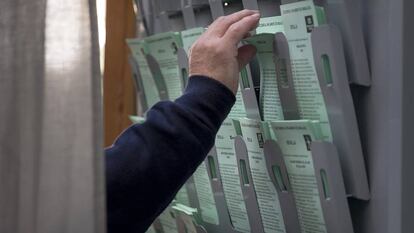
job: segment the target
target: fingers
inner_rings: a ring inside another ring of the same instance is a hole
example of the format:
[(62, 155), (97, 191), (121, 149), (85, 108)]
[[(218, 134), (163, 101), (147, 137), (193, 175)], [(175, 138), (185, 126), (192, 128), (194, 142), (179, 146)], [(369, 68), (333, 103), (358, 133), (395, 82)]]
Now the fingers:
[(239, 65), (239, 69), (240, 71), (252, 60), (255, 55), (257, 50), (256, 50), (255, 46), (251, 45), (244, 45), (238, 49), (238, 54), (237, 58)]
[(256, 28), (259, 22), (260, 18), (260, 14), (254, 14), (243, 18), (239, 21), (231, 25), (228, 29), (223, 37), (226, 39), (228, 39), (229, 43), (234, 44), (238, 44), (248, 33)]
[(248, 16), (249, 16), (259, 12), (258, 11), (248, 10), (244, 10), (237, 12), (227, 16), (223, 16), (216, 19), (209, 27), (207, 31), (210, 34), (218, 37), (222, 37), (226, 32), (230, 26)]

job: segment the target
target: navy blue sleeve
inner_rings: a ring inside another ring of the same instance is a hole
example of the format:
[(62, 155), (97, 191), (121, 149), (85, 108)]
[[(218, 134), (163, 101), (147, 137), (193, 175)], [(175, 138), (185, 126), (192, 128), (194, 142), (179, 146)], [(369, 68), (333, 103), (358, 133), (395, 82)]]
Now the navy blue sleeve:
[(199, 76), (189, 78), (189, 83), (183, 95), (174, 102), (166, 101), (158, 103), (148, 111), (146, 122), (140, 125), (134, 125), (123, 132), (112, 146), (105, 151), (106, 155), (107, 220), (108, 233), (131, 233), (144, 232), (154, 220), (170, 203), (180, 188), (202, 162), (214, 143), (215, 136), (221, 124), (228, 114), (235, 101), (235, 95), (226, 87), (217, 81), (207, 77)]

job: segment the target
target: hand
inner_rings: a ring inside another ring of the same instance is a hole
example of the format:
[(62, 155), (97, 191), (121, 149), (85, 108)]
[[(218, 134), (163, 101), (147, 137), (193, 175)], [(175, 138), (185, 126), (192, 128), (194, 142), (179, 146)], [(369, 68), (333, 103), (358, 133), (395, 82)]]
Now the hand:
[(239, 80), (239, 73), (250, 61), (254, 56), (256, 52), (256, 48), (251, 45), (238, 46), (242, 39), (249, 35), (249, 31), (253, 30), (257, 27), (260, 17), (258, 11), (245, 10), (226, 16), (220, 17), (211, 24), (207, 30), (193, 45), (190, 51), (189, 62), (189, 75), (203, 75), (214, 79), (220, 82), (229, 88), (234, 94), (237, 92)]

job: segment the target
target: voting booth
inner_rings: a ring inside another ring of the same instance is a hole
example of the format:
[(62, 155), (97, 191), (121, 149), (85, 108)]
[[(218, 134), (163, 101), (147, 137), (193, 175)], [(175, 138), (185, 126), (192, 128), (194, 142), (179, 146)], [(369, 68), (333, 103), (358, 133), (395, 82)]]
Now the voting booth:
[(137, 0), (136, 4), (144, 21), (147, 37), (127, 39), (131, 52), (130, 61), (141, 111), (130, 118), (135, 123), (145, 122), (145, 111), (160, 100), (176, 100), (186, 87), (188, 76), (188, 56), (191, 46), (214, 19), (244, 9), (259, 10), (262, 18), (254, 34), (241, 43), (254, 45), (257, 49), (256, 57), (240, 73), (240, 86), (233, 109), (219, 130), (214, 147), (195, 173), (180, 190), (171, 206), (156, 221), (147, 232), (182, 233), (192, 232), (215, 233), (289, 233), (312, 232), (347, 233), (372, 233), (409, 232), (413, 224), (408, 215), (410, 198), (414, 188), (407, 177), (412, 173), (405, 163), (414, 160), (408, 157), (408, 134), (400, 124), (411, 125), (412, 110), (407, 110), (408, 103), (405, 94), (413, 81), (406, 80), (410, 67), (402, 69), (409, 55), (402, 51), (413, 31), (397, 16), (407, 1), (300, 0)]

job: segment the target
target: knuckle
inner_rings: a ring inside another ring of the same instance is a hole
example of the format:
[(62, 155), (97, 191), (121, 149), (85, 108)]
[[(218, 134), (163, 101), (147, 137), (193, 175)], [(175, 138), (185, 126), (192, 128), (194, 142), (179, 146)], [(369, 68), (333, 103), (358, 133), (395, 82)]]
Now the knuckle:
[(206, 40), (201, 43), (197, 44), (197, 45), (199, 49), (208, 51), (215, 48), (214, 41), (215, 40)]
[(220, 16), (215, 20), (219, 23), (224, 22), (226, 18), (226, 16)]
[(229, 31), (233, 34), (238, 34), (242, 33), (242, 29), (236, 24), (234, 24), (230, 26)]

